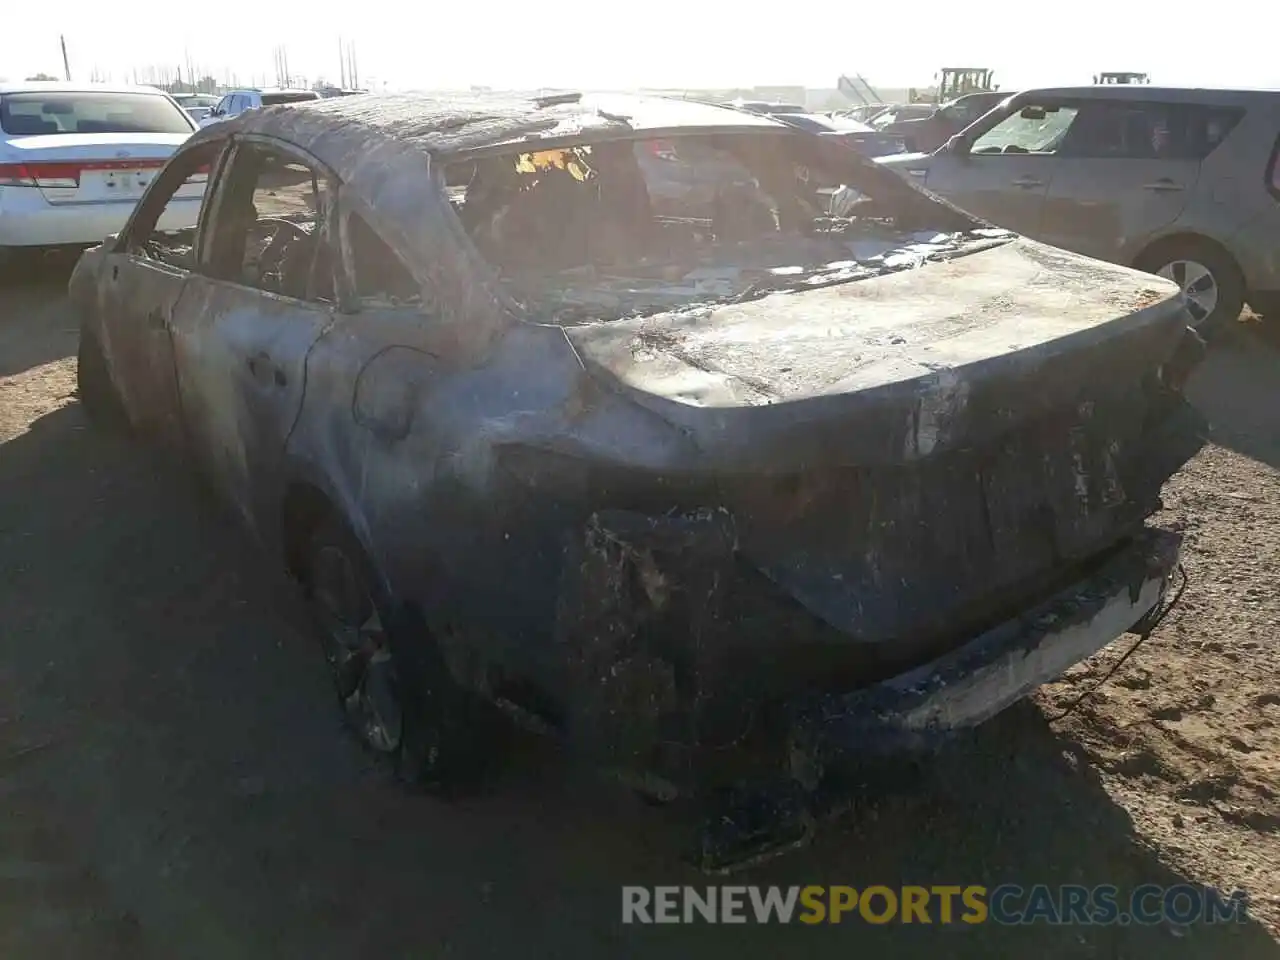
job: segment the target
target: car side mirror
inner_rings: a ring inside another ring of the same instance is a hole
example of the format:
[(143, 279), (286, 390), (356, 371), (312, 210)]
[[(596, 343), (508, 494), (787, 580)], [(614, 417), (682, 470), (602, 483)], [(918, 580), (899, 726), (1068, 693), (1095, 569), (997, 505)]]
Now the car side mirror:
[(959, 134), (950, 137), (946, 142), (945, 148), (946, 152), (960, 158), (967, 158), (970, 153), (970, 144), (966, 138)]

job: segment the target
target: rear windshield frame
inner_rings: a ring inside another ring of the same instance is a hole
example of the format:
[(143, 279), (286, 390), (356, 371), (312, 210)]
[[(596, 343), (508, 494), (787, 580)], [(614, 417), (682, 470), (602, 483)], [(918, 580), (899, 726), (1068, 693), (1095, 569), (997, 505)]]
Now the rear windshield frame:
[[(53, 91), (21, 91), (0, 95), (0, 131), (9, 136), (58, 136), (95, 133), (118, 134), (132, 133), (189, 134), (197, 127), (177, 103), (162, 93), (57, 90)], [(78, 115), (82, 107), (97, 107), (84, 112), (90, 114), (133, 113), (134, 111), (107, 110), (109, 106), (136, 106), (147, 104), (148, 118), (158, 121), (138, 124), (128, 121), (88, 118), (75, 120), (69, 129), (60, 118)], [(39, 113), (24, 109), (14, 113), (13, 107), (41, 104)], [(21, 121), (15, 122), (15, 118), (35, 118), (35, 124), (25, 128)], [(50, 112), (44, 108), (55, 104), (59, 109)], [(82, 129), (81, 124), (92, 123), (92, 129)]]
[(320, 99), (319, 95), (311, 91), (286, 91), (282, 92), (261, 93), (261, 102), (264, 107), (305, 102), (310, 102)]

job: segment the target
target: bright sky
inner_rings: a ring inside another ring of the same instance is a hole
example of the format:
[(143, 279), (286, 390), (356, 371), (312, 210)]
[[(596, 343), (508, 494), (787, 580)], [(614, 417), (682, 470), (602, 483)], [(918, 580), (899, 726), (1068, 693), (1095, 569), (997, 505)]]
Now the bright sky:
[(1118, 0), (1074, 0), (1068, 4), (988, 0), (967, 5), (953, 0), (860, 3), (825, 0), (765, 6), (697, 3), (692, 0), (651, 0), (612, 6), (498, 1), (421, 6), (384, 0), (314, 0), (300, 5), (249, 0), (223, 0), (178, 17), (154, 6), (130, 17), (96, 0), (63, 0), (54, 27), (45, 18), (0, 32), (0, 78), (21, 79), (40, 71), (62, 77), (58, 33), (65, 31), (73, 79), (89, 79), (93, 67), (121, 82), (131, 80), (133, 68), (177, 67), (189, 61), (219, 79), (234, 71), (241, 83), (275, 83), (273, 47), (285, 44), (291, 74), (339, 79), (339, 35), (355, 43), (361, 82), (387, 83), (391, 89), (491, 87), (716, 87), (770, 85), (834, 86), (838, 74), (858, 72), (880, 86), (927, 85), (941, 66), (991, 66), (1002, 89), (1087, 82), (1099, 70), (1148, 71), (1156, 83), (1220, 86), (1280, 86), (1273, 32), (1265, 28), (1264, 5), (1218, 0), (1208, 8)]

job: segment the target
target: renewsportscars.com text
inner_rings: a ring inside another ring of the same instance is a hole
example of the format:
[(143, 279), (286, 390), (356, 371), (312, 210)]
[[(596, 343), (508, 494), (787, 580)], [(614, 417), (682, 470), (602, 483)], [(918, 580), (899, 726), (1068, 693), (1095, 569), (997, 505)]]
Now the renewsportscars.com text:
[(876, 924), (953, 924), (1148, 925), (1169, 922), (1181, 924), (1244, 922), (1247, 918), (1247, 897), (1240, 891), (1227, 895), (1215, 889), (1186, 884), (1172, 886), (1142, 885), (1123, 895), (1117, 886), (1045, 885), (1025, 886), (1006, 884), (988, 888), (984, 885), (828, 886), (713, 886), (700, 888), (673, 886), (623, 886), (622, 891), (622, 920), (624, 924), (685, 923), (833, 924), (846, 921)]

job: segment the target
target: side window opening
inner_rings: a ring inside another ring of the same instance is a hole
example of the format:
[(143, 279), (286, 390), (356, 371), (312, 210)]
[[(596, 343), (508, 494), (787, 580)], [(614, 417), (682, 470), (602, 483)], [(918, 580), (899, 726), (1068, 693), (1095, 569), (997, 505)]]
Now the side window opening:
[(1201, 161), (1220, 145), (1241, 118), (1243, 112), (1232, 108), (1221, 108), (1204, 105), (1148, 102), (1101, 101), (1085, 106), (1064, 152), (1082, 158)]
[(330, 191), (328, 177), (288, 154), (255, 144), (245, 144), (236, 151), (220, 199), (219, 216), (208, 261), (211, 273), (216, 277), (293, 299), (327, 303), (335, 301), (333, 245), (327, 228)]
[(221, 142), (213, 142), (184, 153), (165, 169), (156, 185), (157, 195), (148, 197), (133, 224), (126, 242), (130, 253), (188, 270), (195, 269), (194, 254), (195, 237), (201, 219), (203, 198), (212, 172), (223, 146)]
[(361, 300), (402, 305), (421, 304), (421, 292), (418, 284), (401, 258), (358, 213), (352, 212), (347, 215), (348, 240), (351, 252), (356, 296)]

